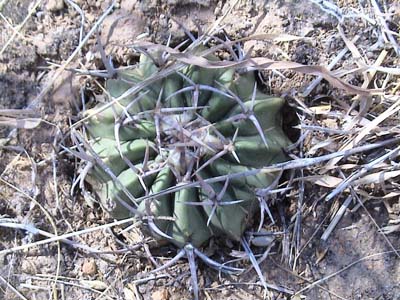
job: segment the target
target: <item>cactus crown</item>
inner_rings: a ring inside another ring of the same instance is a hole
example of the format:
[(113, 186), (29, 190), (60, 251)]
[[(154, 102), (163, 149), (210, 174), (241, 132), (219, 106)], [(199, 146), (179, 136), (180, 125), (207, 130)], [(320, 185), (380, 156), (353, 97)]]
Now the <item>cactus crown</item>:
[[(190, 65), (130, 94), (126, 92), (160, 71), (150, 56), (142, 55), (136, 69), (119, 71), (115, 79), (107, 79), (106, 90), (111, 101), (118, 98), (119, 100), (97, 106), (84, 112), (86, 132), (90, 141), (86, 153), (94, 157), (86, 180), (94, 186), (102, 207), (118, 220), (136, 215), (156, 239), (166, 239), (180, 247), (190, 243), (197, 248), (213, 236), (228, 237), (239, 241), (249, 221), (259, 207), (255, 190), (269, 186), (277, 175), (260, 173), (249, 176), (230, 176), (230, 174), (244, 172), (286, 160), (283, 149), (290, 143), (281, 128), (280, 110), (283, 104), (283, 99), (269, 96), (257, 90), (254, 72), (239, 74), (233, 68), (211, 69)], [(213, 61), (219, 60), (215, 55), (207, 55), (207, 59)], [(224, 180), (209, 180), (216, 177)]]

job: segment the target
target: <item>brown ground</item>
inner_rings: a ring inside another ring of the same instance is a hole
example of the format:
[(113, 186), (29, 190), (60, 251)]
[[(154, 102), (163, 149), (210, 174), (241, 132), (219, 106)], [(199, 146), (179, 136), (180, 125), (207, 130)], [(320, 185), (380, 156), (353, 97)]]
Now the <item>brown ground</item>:
[[(67, 1), (50, 0), (38, 5), (21, 29), (15, 27), (22, 23), (36, 2), (26, 0), (0, 2), (0, 49), (14, 34), (5, 20), (19, 32), (0, 55), (0, 109), (34, 109), (35, 116), (46, 120), (34, 129), (21, 128), (16, 132), (10, 127), (0, 127), (0, 222), (13, 221), (58, 235), (95, 227), (112, 222), (97, 206), (90, 208), (78, 193), (70, 194), (74, 173), (74, 161), (63, 153), (59, 145), (69, 143), (62, 138), (76, 117), (81, 88), (85, 88), (85, 94), (91, 101), (100, 91), (93, 78), (62, 72), (55, 82), (57, 88), (34, 101), (55, 77), (59, 65), (65, 63), (80, 43), (81, 16)], [(331, 181), (323, 184), (314, 178), (294, 181), (292, 191), (279, 199), (271, 209), (277, 224), (272, 226), (268, 219), (264, 227), (267, 231), (286, 232), (278, 235), (270, 254), (261, 266), (267, 282), (297, 292), (307, 287), (297, 296), (271, 290), (270, 299), (400, 299), (400, 254), (392, 249), (400, 249), (399, 227), (384, 235), (378, 228), (398, 224), (400, 207), (398, 178), (395, 173), (391, 179), (376, 178), (353, 187), (354, 192), (365, 205), (357, 208), (357, 196), (326, 242), (321, 241), (321, 236), (339, 207), (349, 195), (349, 189), (328, 203), (323, 198), (336, 186)], [(288, 34), (303, 38), (294, 40), (281, 35), (286, 40), (277, 42), (249, 41), (244, 46), (246, 50), (253, 47), (253, 55), (314, 65), (328, 65), (345, 46), (343, 38), (338, 32), (338, 19), (310, 1), (235, 1), (163, 0), (129, 1), (119, 0), (117, 7), (101, 26), (101, 40), (117, 66), (127, 64), (136, 59), (128, 45), (141, 38), (164, 44), (172, 33), (172, 44), (180, 43), (186, 36), (177, 23), (183, 23), (193, 34), (216, 23), (217, 19), (226, 15), (220, 24), (230, 40), (265, 33)], [(43, 236), (30, 234), (26, 231), (0, 227), (0, 299), (106, 299), (191, 299), (189, 268), (185, 260), (158, 275), (156, 280), (138, 280), (152, 276), (147, 273), (153, 268), (143, 247), (121, 254), (114, 251), (130, 242), (109, 229), (98, 230), (73, 237), (73, 241), (109, 253), (93, 254), (66, 245), (53, 243), (11, 251), (5, 250), (42, 240)], [(356, 112), (362, 112), (362, 118), (355, 127), (358, 131), (399, 99), (399, 69), (400, 55), (396, 55), (392, 42), (380, 40), (382, 27), (354, 14), (367, 14), (373, 22), (378, 19), (370, 1), (335, 1), (346, 16), (342, 24), (345, 36), (350, 40), (359, 35), (355, 45), (361, 56), (349, 51), (333, 70), (352, 70), (361, 60), (370, 65), (386, 50), (387, 54), (381, 63), (383, 67), (397, 68), (395, 74), (379, 71), (367, 87), (384, 89), (386, 97), (378, 96), (372, 98), (371, 106), (365, 106), (365, 99), (355, 106)], [(354, 110), (348, 117), (346, 113), (353, 101), (351, 96), (323, 81), (305, 98), (302, 93), (315, 77), (284, 70), (280, 72), (264, 72), (265, 88), (272, 94), (285, 96), (302, 120), (303, 125), (321, 126), (339, 131), (356, 116)], [(238, 277), (221, 276), (201, 263), (198, 272), (202, 299), (263, 299), (263, 292), (254, 271)], [(328, 170), (326, 163), (296, 171), (294, 177), (311, 176), (334, 180), (350, 174), (397, 145), (390, 145), (377, 151), (364, 152), (344, 159)], [(355, 132), (329, 133), (313, 130), (292, 154), (299, 156), (314, 157), (337, 151)], [(93, 35), (67, 67), (95, 70), (103, 68)], [(84, 37), (108, 6), (110, 1), (74, 0), (86, 17), (82, 30)], [(363, 140), (370, 143), (383, 140), (398, 133), (398, 111), (368, 133)], [(381, 10), (385, 15), (390, 30), (399, 34), (400, 6), (396, 1), (378, 1), (387, 3)], [(376, 172), (398, 170), (398, 159), (396, 155), (375, 168)], [(241, 250), (238, 244), (231, 249), (215, 249), (212, 245), (206, 250), (214, 253), (214, 259), (228, 258), (231, 250)], [(360, 87), (365, 80), (362, 72), (346, 74), (342, 79)], [(175, 253), (173, 248), (153, 249), (154, 256), (165, 261)], [(329, 111), (312, 114), (301, 108), (302, 102), (303, 108), (330, 105)], [(300, 232), (293, 230), (298, 209), (302, 216)], [(266, 247), (253, 247), (254, 253), (264, 253)], [(142, 236), (138, 233), (132, 239), (141, 240)], [(296, 245), (296, 232), (301, 235)]]

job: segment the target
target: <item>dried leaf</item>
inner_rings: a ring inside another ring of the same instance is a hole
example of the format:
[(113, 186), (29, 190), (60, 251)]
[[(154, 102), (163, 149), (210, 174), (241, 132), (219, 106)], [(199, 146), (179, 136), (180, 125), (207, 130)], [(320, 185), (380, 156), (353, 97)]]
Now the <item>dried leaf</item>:
[[(261, 70), (291, 70), (306, 74), (321, 76), (337, 88), (343, 89), (349, 93), (369, 96), (373, 93), (382, 93), (378, 90), (367, 90), (350, 84), (345, 82), (324, 67), (322, 66), (309, 66), (289, 61), (276, 61), (263, 57), (257, 57), (244, 59), (240, 61), (212, 61), (200, 56), (194, 55), (188, 52), (182, 53), (175, 49), (169, 47), (148, 42), (137, 42), (133, 46), (146, 49), (147, 50), (153, 49), (167, 52), (174, 58), (179, 61), (189, 65), (195, 65), (204, 68), (214, 69), (227, 68), (242, 68), (246, 67)], [(217, 46), (210, 49), (211, 52), (221, 47)], [(255, 39), (254, 37), (246, 39), (247, 40)]]
[(41, 123), (42, 119), (38, 118), (30, 118), (20, 119), (16, 118), (4, 117), (0, 116), (0, 126), (8, 126), (16, 128), (31, 129), (35, 128), (36, 127)]
[(319, 115), (328, 114), (331, 110), (331, 105), (319, 105), (321, 106), (317, 106), (309, 107), (309, 108), (313, 113)]
[(381, 197), (376, 197), (379, 199), (387, 199), (395, 197), (398, 197), (400, 194), (400, 192), (391, 192)]
[(286, 42), (300, 40), (308, 40), (312, 38), (297, 36), (288, 34), (280, 33), (278, 34), (275, 35), (277, 36), (273, 36), (273, 34), (268, 35), (261, 35), (253, 36), (253, 40), (254, 38), (266, 40), (267, 39), (271, 39), (276, 42)]
[(383, 172), (379, 172), (367, 175), (364, 177), (354, 181), (353, 185), (361, 185), (375, 183), (381, 183), (387, 180), (395, 177), (400, 176), (400, 171), (387, 171), (389, 172), (381, 171)]
[(136, 300), (136, 298), (135, 294), (132, 290), (127, 287), (125, 287), (123, 288), (124, 294), (124, 299), (129, 300)]
[(80, 282), (84, 287), (93, 289), (101, 291), (103, 291), (107, 289), (109, 285), (106, 283), (102, 281), (98, 280), (81, 280)]
[(334, 142), (333, 140), (328, 138), (327, 140), (323, 141), (320, 142), (310, 148), (307, 153), (309, 155), (314, 155), (317, 151), (318, 150), (322, 148), (326, 149), (329, 146)]
[(196, 56), (186, 53), (171, 53), (171, 55), (180, 61), (187, 64), (196, 65), (205, 68), (215, 69), (224, 68), (237, 68), (242, 67), (267, 70), (291, 70), (302, 73), (321, 76), (334, 86), (338, 88), (346, 90), (349, 94), (358, 94), (368, 96), (373, 92), (378, 92), (375, 90), (367, 90), (354, 86), (343, 81), (328, 71), (325, 67), (319, 66), (307, 66), (295, 62), (285, 61), (276, 61), (266, 58), (260, 57), (250, 58), (239, 62), (225, 61), (210, 61), (202, 57)]
[(395, 232), (399, 232), (400, 230), (400, 224), (396, 224), (398, 225), (392, 225), (386, 226), (381, 228), (380, 232), (384, 234), (389, 234)]
[(360, 189), (356, 192), (361, 195), (366, 199), (373, 199), (382, 200), (389, 199), (391, 198), (400, 196), (400, 192), (389, 192), (389, 193), (382, 196), (373, 196), (366, 192)]
[(304, 180), (320, 186), (329, 188), (333, 188), (339, 185), (343, 180), (340, 178), (339, 178), (332, 176), (326, 175), (322, 175), (324, 176), (313, 176), (305, 177)]
[(38, 113), (33, 110), (29, 109), (0, 109), (0, 116), (9, 117), (15, 117), (19, 118), (26, 117), (38, 117)]

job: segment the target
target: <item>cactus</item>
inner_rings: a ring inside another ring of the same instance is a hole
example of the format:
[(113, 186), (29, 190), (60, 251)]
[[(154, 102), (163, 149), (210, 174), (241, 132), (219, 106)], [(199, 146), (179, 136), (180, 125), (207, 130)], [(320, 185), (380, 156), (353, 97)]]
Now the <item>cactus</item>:
[[(290, 142), (281, 129), (281, 110), (283, 99), (269, 96), (256, 89), (255, 75), (251, 72), (240, 74), (234, 69), (209, 69), (190, 65), (112, 104), (100, 104), (84, 112), (86, 132), (91, 148), (86, 154), (97, 155), (104, 163), (102, 167), (95, 163), (89, 174), (91, 183), (95, 181), (102, 187), (95, 192), (102, 207), (116, 219), (122, 219), (134, 216), (148, 226), (146, 230), (159, 240), (168, 240), (180, 248), (190, 244), (198, 248), (214, 237), (227, 237), (239, 242), (249, 222), (259, 206), (255, 190), (269, 186), (278, 175), (259, 173), (251, 176), (230, 178), (229, 174), (249, 171), (287, 160), (283, 150)], [(108, 79), (105, 86), (109, 96), (115, 99), (137, 84), (157, 73), (158, 69), (153, 60), (143, 54), (136, 69), (118, 71), (116, 78)], [(226, 181), (211, 182), (207, 179), (225, 175)], [(215, 55), (207, 55), (208, 60), (219, 61)], [(115, 175), (113, 180), (110, 171)]]

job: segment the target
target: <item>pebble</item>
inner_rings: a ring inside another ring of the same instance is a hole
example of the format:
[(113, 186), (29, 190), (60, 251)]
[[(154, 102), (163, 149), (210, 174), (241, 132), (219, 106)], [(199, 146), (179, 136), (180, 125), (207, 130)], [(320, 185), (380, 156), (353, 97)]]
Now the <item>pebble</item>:
[(156, 291), (152, 293), (151, 299), (154, 300), (168, 300), (169, 298), (169, 294), (167, 289), (162, 289), (157, 291)]
[(49, 11), (54, 12), (56, 12), (62, 10), (64, 7), (64, 1), (62, 0), (49, 0), (46, 7)]
[(373, 58), (375, 55), (372, 51), (368, 51), (366, 54), (367, 57), (369, 58)]
[(96, 263), (92, 260), (88, 260), (90, 261), (85, 261), (82, 266), (82, 273), (85, 275), (93, 276), (94, 275), (97, 273), (97, 267)]
[(275, 239), (273, 236), (256, 236), (251, 239), (251, 244), (257, 247), (266, 247), (270, 245)]
[(136, 3), (136, 1), (128, 0), (122, 0), (120, 5), (122, 10), (125, 12), (130, 12), (134, 11)]

